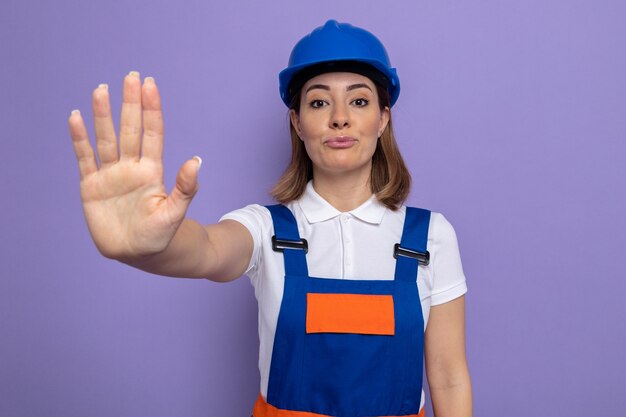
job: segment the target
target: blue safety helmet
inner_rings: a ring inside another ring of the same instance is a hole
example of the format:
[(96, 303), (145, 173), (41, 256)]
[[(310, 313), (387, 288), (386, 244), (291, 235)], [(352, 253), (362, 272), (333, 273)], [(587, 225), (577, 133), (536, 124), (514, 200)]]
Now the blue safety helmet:
[(281, 98), (289, 108), (292, 99), (308, 79), (326, 72), (354, 72), (368, 77), (386, 87), (389, 93), (391, 107), (396, 102), (400, 91), (400, 84), (395, 68), (391, 67), (388, 55), (382, 43), (372, 34), (365, 30), (346, 23), (339, 23), (334, 20), (329, 20), (322, 26), (315, 29), (296, 44), (291, 53), (287, 68), (279, 73), (279, 86)]

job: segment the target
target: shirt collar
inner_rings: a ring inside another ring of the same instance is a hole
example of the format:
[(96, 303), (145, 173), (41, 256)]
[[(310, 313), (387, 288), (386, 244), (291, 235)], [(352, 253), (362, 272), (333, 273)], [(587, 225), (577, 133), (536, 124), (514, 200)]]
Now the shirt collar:
[[(311, 181), (309, 181), (303, 194), (298, 201), (300, 207), (306, 218), (309, 223), (316, 223), (326, 221), (342, 214), (315, 191)], [(373, 224), (380, 224), (387, 209), (385, 206), (376, 199), (375, 195), (373, 195), (360, 206), (348, 212), (362, 221)]]

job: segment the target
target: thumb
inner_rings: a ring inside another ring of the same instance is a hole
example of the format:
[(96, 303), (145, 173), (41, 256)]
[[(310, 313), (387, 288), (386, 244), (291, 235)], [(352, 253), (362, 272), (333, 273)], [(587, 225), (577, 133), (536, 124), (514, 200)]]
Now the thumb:
[(168, 198), (173, 206), (184, 213), (198, 190), (198, 172), (203, 160), (198, 156), (194, 156), (193, 158), (185, 162), (177, 174), (175, 187)]

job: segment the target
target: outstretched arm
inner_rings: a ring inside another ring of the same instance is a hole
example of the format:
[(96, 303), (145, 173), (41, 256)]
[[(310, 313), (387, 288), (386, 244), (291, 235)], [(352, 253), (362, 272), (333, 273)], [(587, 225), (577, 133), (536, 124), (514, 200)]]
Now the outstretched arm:
[[(82, 116), (79, 111), (73, 111), (69, 119), (69, 125), (80, 173), (80, 190), (84, 213), (90, 233), (99, 251), (105, 256), (157, 274), (186, 277), (202, 277), (222, 281), (236, 278), (244, 272), (252, 252), (252, 238), (245, 227), (231, 220), (205, 227), (184, 217), (191, 201), (198, 189), (197, 174), (201, 160), (195, 157), (185, 162), (178, 173), (174, 190), (168, 195), (164, 187), (162, 158), (163, 140), (163, 122), (160, 98), (156, 83), (149, 76), (142, 84), (138, 73), (132, 72), (124, 78), (122, 110), (119, 133), (119, 147), (111, 115), (108, 87), (101, 84), (93, 93), (93, 105), (96, 151), (91, 146)], [(96, 160), (96, 152), (101, 165)]]

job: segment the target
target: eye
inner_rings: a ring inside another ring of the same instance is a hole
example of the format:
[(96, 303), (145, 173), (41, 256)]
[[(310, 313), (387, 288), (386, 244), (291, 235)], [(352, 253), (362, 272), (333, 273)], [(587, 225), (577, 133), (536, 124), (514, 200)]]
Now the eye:
[(325, 106), (326, 104), (326, 102), (322, 100), (318, 99), (317, 99), (310, 101), (310, 106), (313, 108), (320, 108)]
[(358, 107), (364, 107), (368, 105), (369, 101), (369, 100), (363, 98), (354, 99), (352, 103)]

